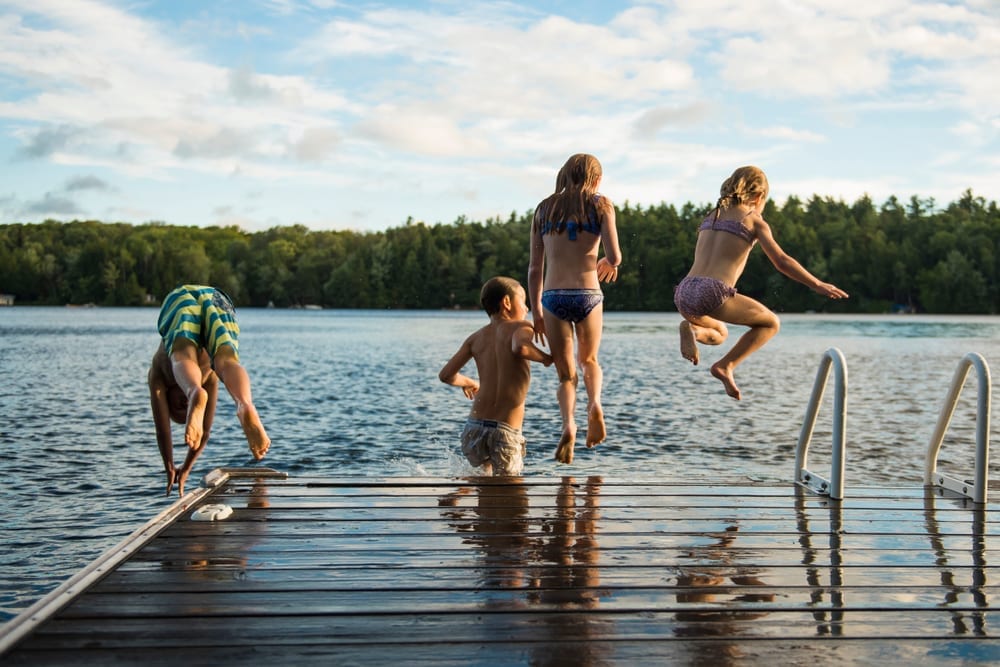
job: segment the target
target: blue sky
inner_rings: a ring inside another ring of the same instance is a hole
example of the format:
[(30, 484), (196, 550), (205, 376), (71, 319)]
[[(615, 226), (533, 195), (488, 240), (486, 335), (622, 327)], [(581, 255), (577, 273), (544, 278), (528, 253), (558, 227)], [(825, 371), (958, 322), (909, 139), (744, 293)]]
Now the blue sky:
[(967, 190), (997, 200), (1000, 175), (1000, 0), (680, 0), (617, 2), (242, 0), (0, 0), (0, 223), (85, 219), (186, 225), (238, 225), (249, 232), (298, 223), (313, 229), (381, 230), (414, 221), (451, 223), (461, 215), (475, 221), (529, 211), (551, 191), (558, 166), (573, 152), (593, 152), (605, 167), (602, 191), (618, 204), (713, 202), (723, 179), (737, 166), (756, 163), (768, 173), (773, 198), (824, 196), (851, 202), (867, 193), (879, 205), (892, 194), (906, 201), (914, 195), (947, 204)]

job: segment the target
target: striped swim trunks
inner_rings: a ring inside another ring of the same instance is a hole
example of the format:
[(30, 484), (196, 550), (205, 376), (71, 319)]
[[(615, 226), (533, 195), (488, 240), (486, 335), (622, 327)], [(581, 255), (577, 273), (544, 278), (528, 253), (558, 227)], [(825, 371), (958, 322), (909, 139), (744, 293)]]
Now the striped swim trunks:
[(238, 359), (238, 344), (239, 328), (231, 299), (222, 291), (213, 287), (198, 285), (182, 285), (170, 292), (163, 301), (158, 320), (158, 330), (163, 340), (166, 352), (170, 356), (175, 341), (178, 337), (185, 338), (206, 349), (212, 360), (222, 346), (230, 346)]

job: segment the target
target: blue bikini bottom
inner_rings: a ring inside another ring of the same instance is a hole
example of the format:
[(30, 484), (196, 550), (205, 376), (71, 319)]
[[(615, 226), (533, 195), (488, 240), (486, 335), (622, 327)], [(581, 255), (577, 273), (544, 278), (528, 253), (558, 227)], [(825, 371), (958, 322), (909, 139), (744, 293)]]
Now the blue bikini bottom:
[(543, 307), (561, 320), (573, 323), (578, 323), (587, 317), (593, 309), (602, 303), (604, 297), (601, 289), (553, 289), (544, 291), (541, 299)]

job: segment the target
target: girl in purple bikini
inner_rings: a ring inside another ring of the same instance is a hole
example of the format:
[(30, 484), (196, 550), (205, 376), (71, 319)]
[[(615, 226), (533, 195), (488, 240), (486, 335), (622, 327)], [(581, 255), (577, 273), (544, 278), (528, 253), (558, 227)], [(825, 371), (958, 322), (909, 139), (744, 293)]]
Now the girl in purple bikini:
[(733, 375), (735, 367), (774, 336), (779, 330), (779, 319), (772, 311), (754, 299), (738, 293), (735, 286), (745, 267), (750, 252), (757, 242), (777, 270), (820, 294), (833, 299), (847, 298), (848, 294), (834, 285), (819, 280), (780, 248), (762, 214), (770, 190), (764, 171), (751, 165), (737, 169), (722, 185), (717, 206), (700, 224), (693, 264), (688, 274), (675, 289), (674, 302), (684, 320), (680, 325), (680, 345), (682, 356), (697, 366), (699, 359), (698, 344), (719, 345), (729, 337), (726, 323), (746, 326), (750, 328), (709, 371), (723, 383), (727, 394), (738, 401), (742, 397)]
[[(557, 396), (564, 428), (555, 455), (556, 461), (572, 463), (577, 428), (574, 416), (578, 383), (577, 362), (581, 368), (588, 397), (586, 445), (590, 448), (605, 440), (606, 432), (601, 399), (603, 376), (597, 357), (603, 328), (603, 295), (599, 283), (615, 281), (622, 258), (617, 235), (614, 206), (610, 200), (597, 192), (602, 178), (602, 168), (596, 157), (586, 154), (576, 154), (569, 158), (557, 176), (556, 191), (537, 206), (532, 224), (528, 284), (535, 340), (548, 343), (559, 377)], [(603, 246), (604, 256), (598, 259), (598, 248)], [(578, 349), (574, 360), (574, 337)]]

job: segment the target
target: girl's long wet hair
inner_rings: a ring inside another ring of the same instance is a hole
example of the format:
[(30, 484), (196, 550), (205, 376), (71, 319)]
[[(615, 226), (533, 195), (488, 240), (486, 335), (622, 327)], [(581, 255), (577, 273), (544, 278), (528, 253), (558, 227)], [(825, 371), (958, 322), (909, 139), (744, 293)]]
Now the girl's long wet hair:
[(740, 205), (749, 205), (749, 202), (760, 196), (767, 197), (769, 190), (769, 185), (764, 171), (755, 166), (744, 166), (735, 170), (723, 183), (720, 188), (720, 194), (715, 211), (715, 219), (718, 219), (722, 208)]
[[(579, 153), (570, 157), (557, 174), (555, 192), (541, 203), (536, 211), (536, 222), (540, 224), (539, 213), (552, 222), (564, 222), (571, 221), (582, 222), (587, 219), (588, 208), (592, 210), (595, 206), (595, 196), (603, 173), (601, 164), (594, 155)], [(599, 204), (608, 201), (601, 196)]]

